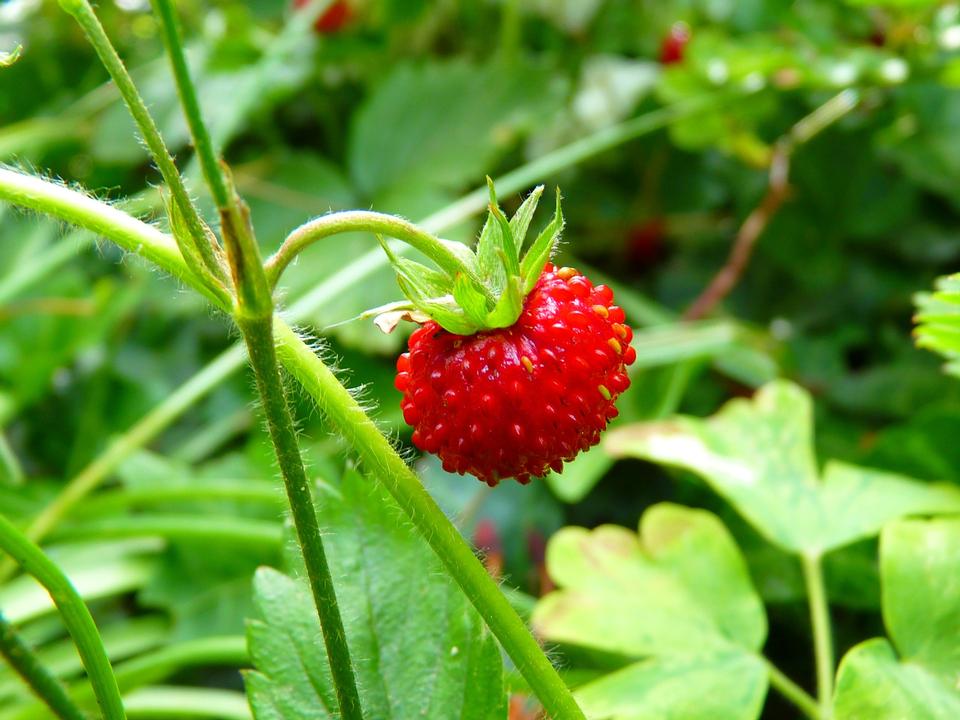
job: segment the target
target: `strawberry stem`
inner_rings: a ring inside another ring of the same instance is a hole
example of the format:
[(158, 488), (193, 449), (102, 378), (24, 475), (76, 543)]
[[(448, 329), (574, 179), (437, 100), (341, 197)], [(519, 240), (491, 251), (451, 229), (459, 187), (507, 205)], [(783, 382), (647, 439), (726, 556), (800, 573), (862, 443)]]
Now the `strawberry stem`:
[(303, 250), (319, 240), (346, 232), (367, 232), (401, 240), (421, 252), (432, 260), (445, 272), (452, 277), (462, 272), (479, 283), (474, 270), (452, 248), (453, 244), (442, 240), (403, 218), (387, 214), (369, 211), (342, 211), (318, 217), (300, 226), (290, 233), (276, 253), (267, 260), (264, 267), (270, 287), (274, 288), (283, 271)]
[(182, 215), (187, 231), (187, 237), (175, 236), (185, 258), (191, 259), (196, 255), (200, 255), (201, 263), (191, 263), (191, 270), (203, 278), (213, 291), (222, 297), (227, 296), (224, 285), (225, 271), (207, 234), (204, 224), (191, 200), (178, 170), (153, 119), (127, 70), (101, 25), (88, 0), (60, 0), (61, 7), (74, 18), (84, 32), (119, 91), (172, 195), (172, 199)]

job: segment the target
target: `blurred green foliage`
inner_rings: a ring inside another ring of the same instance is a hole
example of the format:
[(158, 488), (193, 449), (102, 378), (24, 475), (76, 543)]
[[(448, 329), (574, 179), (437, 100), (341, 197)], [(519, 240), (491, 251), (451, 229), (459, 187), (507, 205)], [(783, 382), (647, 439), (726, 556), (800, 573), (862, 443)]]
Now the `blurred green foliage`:
[[(564, 260), (609, 279), (637, 332), (638, 366), (621, 404), (622, 424), (683, 414), (703, 417), (779, 375), (810, 393), (816, 455), (941, 484), (960, 480), (957, 443), (960, 389), (934, 356), (912, 344), (913, 297), (960, 263), (960, 4), (905, 1), (666, 0), (351, 0), (353, 15), (339, 32), (319, 34), (291, 23), (292, 9), (278, 0), (178, 2), (203, 109), (252, 211), (259, 240), (268, 252), (305, 219), (332, 210), (367, 206), (421, 220), (493, 177), (658, 107), (705, 101), (705, 109), (543, 178), (565, 198)], [(76, 474), (236, 339), (198, 298), (91, 236), (3, 206), (0, 214), (0, 510), (24, 524)], [(240, 635), (254, 610), (253, 573), (258, 564), (282, 565), (281, 512), (270, 490), (275, 473), (247, 376), (237, 373), (223, 381), (110, 476), (106, 491), (79, 506), (50, 539), (113, 639), (108, 644), (117, 660), (140, 655), (161, 644)], [(646, 508), (664, 500), (713, 511), (741, 547), (755, 592), (767, 603), (767, 655), (808, 689), (813, 683), (803, 583), (795, 561), (745, 522), (701, 480), (636, 460), (616, 460), (599, 447), (544, 483), (488, 491), (470, 478), (449, 477), (429, 458), (417, 462), (425, 483), (470, 536), (492, 524), (508, 585), (535, 596), (547, 589), (543, 544), (563, 525), (635, 524)], [(0, 4), (0, 52), (23, 51), (0, 72), (0, 161), (89, 189), (161, 223), (157, 175), (114, 89), (78, 29), (53, 1), (7, 0)], [(406, 440), (392, 383), (392, 358), (404, 339), (350, 318), (400, 296), (385, 263), (310, 316), (307, 328), (324, 338), (351, 385), (360, 386), (385, 430)], [(97, 9), (208, 216), (213, 211), (194, 163), (156, 23), (143, 0), (103, 1)], [(843, 90), (857, 91), (858, 107), (792, 151), (786, 200), (771, 217), (738, 284), (702, 324), (677, 321), (725, 262), (739, 228), (769, 190), (768, 168), (780, 141), (805, 117)], [(825, 559), (839, 652), (883, 632), (876, 541), (867, 538)], [(0, 606), (49, 654), (64, 677), (83, 686), (79, 668), (33, 586), (17, 578), (0, 588)], [(375, 247), (370, 237), (348, 236), (310, 249), (283, 278), (290, 302), (342, 272)], [(311, 473), (335, 486), (351, 459), (304, 398), (298, 408)], [(921, 297), (924, 342), (956, 361), (955, 290), (944, 280), (937, 295)], [(860, 645), (840, 678), (849, 693), (896, 660), (888, 645)], [(180, 683), (241, 689), (240, 677), (212, 660), (200, 671), (168, 668)], [(28, 695), (0, 668), (0, 718), (12, 717)], [(664, 42), (677, 22), (691, 35), (679, 62), (661, 63)], [(630, 667), (571, 647), (567, 654), (575, 671)], [(211, 526), (209, 535), (172, 530), (175, 517)], [(461, 223), (444, 236), (469, 242), (480, 220)], [(789, 717), (787, 706), (770, 693), (762, 717)], [(249, 523), (213, 540), (218, 521)], [(898, 525), (889, 552), (915, 527)], [(896, 651), (906, 642), (890, 627)], [(500, 198), (512, 212), (520, 197)], [(885, 577), (900, 560), (883, 561)]]

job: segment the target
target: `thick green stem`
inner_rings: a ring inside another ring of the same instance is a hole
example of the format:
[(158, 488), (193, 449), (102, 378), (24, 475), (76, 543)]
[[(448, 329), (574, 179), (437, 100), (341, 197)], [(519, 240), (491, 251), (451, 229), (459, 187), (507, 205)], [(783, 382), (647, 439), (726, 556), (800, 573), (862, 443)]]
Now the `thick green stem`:
[(154, 11), (160, 20), (164, 41), (171, 64), (181, 103), (193, 141), (197, 156), (205, 179), (217, 208), (225, 208), (230, 201), (230, 194), (215, 153), (209, 133), (203, 120), (194, 84), (191, 79), (182, 44), (175, 9), (171, 0), (152, 0)]
[(62, 720), (85, 720), (84, 716), (68, 696), (64, 687), (42, 664), (30, 647), (26, 645), (9, 622), (0, 613), (0, 654), (23, 679), (34, 692), (55, 715)]
[(223, 288), (224, 270), (216, 256), (215, 251), (197, 211), (190, 199), (183, 181), (154, 121), (123, 63), (110, 41), (92, 8), (87, 0), (60, 0), (61, 7), (74, 17), (85, 33), (117, 87), (173, 197), (174, 202), (185, 222), (189, 238), (177, 238), (182, 252), (188, 258), (198, 255), (201, 262), (193, 269), (215, 288)]
[(286, 267), (308, 246), (324, 238), (347, 232), (364, 232), (391, 237), (404, 241), (427, 256), (451, 276), (461, 273), (473, 276), (473, 272), (443, 241), (414, 224), (396, 216), (368, 211), (343, 211), (315, 218), (291, 232), (276, 253), (266, 261), (265, 268), (269, 284), (273, 288)]
[(47, 558), (45, 554), (4, 517), (0, 515), (0, 548), (7, 553), (28, 573), (34, 576), (47, 591), (60, 613), (67, 629), (75, 643), (95, 693), (101, 713), (106, 720), (124, 720), (125, 714), (117, 682), (95, 623), (87, 607), (73, 586), (57, 565)]
[(345, 633), (340, 614), (333, 582), (322, 541), (310, 484), (305, 472), (293, 423), (279, 371), (273, 337), (272, 315), (265, 318), (238, 318), (238, 323), (247, 346), (269, 430), (289, 499), (299, 543), (303, 553), (309, 581), (320, 621), (342, 717), (347, 720), (362, 719), (362, 711)]
[(554, 720), (582, 720), (584, 716), (570, 692), (528, 629), (457, 530), (379, 429), (326, 365), (308, 348), (286, 324), (278, 319), (274, 327), (278, 351), (284, 365), (313, 397), (333, 426), (344, 436), (360, 457), (370, 475), (382, 482), (442, 561), (451, 575), (478, 611)]
[(74, 190), (34, 176), (0, 167), (0, 199), (53, 216), (108, 238), (124, 249), (142, 256), (201, 292), (218, 308), (229, 311), (232, 303), (223, 287), (210, 287), (186, 264), (175, 240), (158, 229), (120, 210)]
[(786, 699), (811, 720), (821, 720), (820, 709), (816, 700), (769, 661), (764, 658), (767, 666), (770, 684)]
[(801, 556), (804, 577), (807, 589), (813, 635), (817, 683), (817, 697), (822, 720), (829, 720), (832, 716), (832, 706), (834, 667), (834, 656), (831, 623), (820, 554), (809, 553)]

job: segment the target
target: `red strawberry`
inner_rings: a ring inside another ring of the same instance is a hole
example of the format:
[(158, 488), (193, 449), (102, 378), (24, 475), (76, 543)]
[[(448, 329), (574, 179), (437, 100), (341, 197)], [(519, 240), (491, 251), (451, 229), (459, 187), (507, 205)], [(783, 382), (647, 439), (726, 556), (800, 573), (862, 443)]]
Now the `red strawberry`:
[(690, 40), (690, 28), (685, 22), (677, 22), (672, 25), (668, 33), (663, 39), (661, 43), (660, 54), (660, 62), (665, 65), (678, 63), (683, 60), (685, 49)]
[(510, 326), (464, 336), (447, 331), (434, 321), (427, 322), (410, 336), (409, 351), (398, 358), (396, 386), (403, 394), (403, 418), (414, 427), (413, 442), (419, 449), (439, 455), (447, 472), (470, 473), (494, 487), (501, 478), (514, 477), (523, 484), (551, 469), (558, 472), (581, 451), (595, 445), (608, 422), (618, 414), (613, 401), (631, 384), (625, 369), (637, 356), (630, 344), (632, 332), (624, 323), (624, 311), (613, 303), (613, 293), (604, 285), (595, 286), (572, 268), (557, 268), (548, 263), (523, 305), (519, 318)]
[[(327, 8), (317, 19), (314, 24), (315, 31), (320, 34), (334, 34), (343, 28), (353, 17), (353, 9), (347, 0), (336, 0), (327, 7)], [(309, 4), (312, 0), (294, 0), (294, 8), (301, 8)]]
[(553, 218), (521, 256), (521, 249), (544, 187), (536, 187), (509, 221), (499, 208), (491, 180), (489, 214), (474, 251), (419, 231), (405, 235), (406, 241), (431, 258), (440, 269), (433, 269), (398, 255), (380, 238), (407, 300), (379, 308), (378, 326), (388, 331), (402, 318), (423, 324), (409, 338), (409, 351), (398, 359), (395, 385), (403, 394), (402, 407), (405, 420), (414, 427), (413, 442), (419, 449), (438, 454), (446, 471), (473, 474), (493, 487), (502, 478), (514, 477), (523, 483), (552, 469), (560, 472), (564, 463), (598, 442), (600, 432), (617, 413), (614, 401), (630, 384), (625, 369), (637, 356), (630, 344), (632, 334), (608, 287), (596, 286), (572, 268), (555, 268), (550, 262), (563, 226), (559, 191)]

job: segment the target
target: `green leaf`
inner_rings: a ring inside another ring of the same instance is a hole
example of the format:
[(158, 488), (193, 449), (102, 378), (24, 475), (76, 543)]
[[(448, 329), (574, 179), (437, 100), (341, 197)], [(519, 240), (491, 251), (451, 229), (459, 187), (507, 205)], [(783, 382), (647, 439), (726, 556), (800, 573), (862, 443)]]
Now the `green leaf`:
[(638, 662), (579, 688), (575, 696), (589, 718), (620, 720), (660, 720), (664, 718), (680, 718), (686, 720), (751, 720), (759, 716), (767, 689), (767, 672), (762, 660), (744, 653), (734, 652), (699, 656), (664, 657)]
[(951, 375), (960, 376), (960, 274), (937, 278), (934, 293), (918, 293), (915, 297), (917, 327), (915, 334), (917, 346), (931, 350), (943, 356), (948, 361), (945, 368)]
[(911, 664), (903, 664), (898, 661), (895, 651), (888, 641), (882, 638), (875, 638), (856, 645), (846, 654), (839, 667), (834, 705), (834, 717), (839, 720), (952, 720), (960, 716), (960, 696), (950, 690), (922, 668)]
[(539, 235), (522, 259), (520, 266), (520, 273), (523, 280), (522, 291), (524, 295), (530, 292), (536, 283), (545, 265), (552, 255), (564, 226), (564, 222), (561, 207), (561, 196), (558, 188), (556, 198), (556, 205), (554, 217)]
[(372, 93), (354, 116), (348, 150), (348, 165), (359, 188), (373, 199), (399, 185), (422, 185), (454, 189), (481, 179), (497, 158), (516, 143), (522, 135), (538, 126), (542, 117), (560, 104), (562, 88), (552, 81), (554, 76), (547, 67), (529, 63), (476, 65), (463, 61), (404, 64), (395, 68)]
[(591, 531), (573, 527), (563, 529), (551, 539), (547, 553), (547, 568), (560, 589), (539, 600), (532, 619), (539, 633), (546, 639), (617, 654), (639, 661), (585, 686), (578, 692), (592, 718), (689, 717), (683, 712), (692, 698), (704, 698), (717, 685), (727, 689), (716, 698), (721, 708), (712, 717), (752, 719), (758, 716), (766, 690), (766, 669), (756, 655), (765, 640), (767, 627), (763, 606), (752, 586), (744, 561), (725, 526), (711, 513), (665, 503), (649, 508), (642, 518), (639, 535), (620, 527), (607, 525)]
[(885, 528), (881, 538), (880, 558), (882, 578), (882, 597), (884, 621), (891, 639), (902, 657), (906, 660), (926, 667), (955, 689), (960, 666), (960, 645), (957, 641), (958, 621), (960, 617), (960, 585), (955, 581), (960, 575), (960, 519), (944, 519), (901, 521)]
[[(321, 500), (319, 511), (339, 602), (345, 610), (344, 623), (362, 693), (365, 718), (462, 718), (480, 720), (507, 716), (499, 648), (459, 588), (452, 582), (429, 547), (401, 518), (400, 509), (373, 483), (350, 472), (336, 491), (328, 488)], [(334, 696), (316, 614), (306, 584), (265, 567), (256, 573), (255, 586), (259, 617), (248, 625), (249, 646), (256, 670), (246, 675), (248, 695), (256, 716), (262, 720), (336, 717)]]
[(790, 383), (778, 380), (763, 387), (752, 400), (737, 399), (728, 403), (718, 414), (706, 420), (681, 416), (661, 423), (626, 426), (607, 435), (606, 450), (616, 455), (637, 457), (690, 470), (703, 477), (713, 489), (724, 497), (768, 540), (792, 552), (822, 553), (876, 534), (886, 522), (908, 514), (940, 512), (960, 509), (960, 491), (955, 486), (923, 483), (889, 473), (829, 462), (821, 478), (815, 460), (812, 439), (812, 403), (806, 391)]
[(931, 520), (906, 520), (890, 524), (882, 532), (880, 550), (883, 614), (890, 640), (876, 638), (860, 644), (847, 653), (839, 668), (834, 708), (837, 720), (894, 720), (900, 718), (915, 720), (946, 720), (960, 717), (960, 692), (956, 683), (960, 672), (960, 651), (957, 644), (957, 619), (960, 615), (960, 585), (955, 581), (960, 573), (960, 519), (943, 518)]

